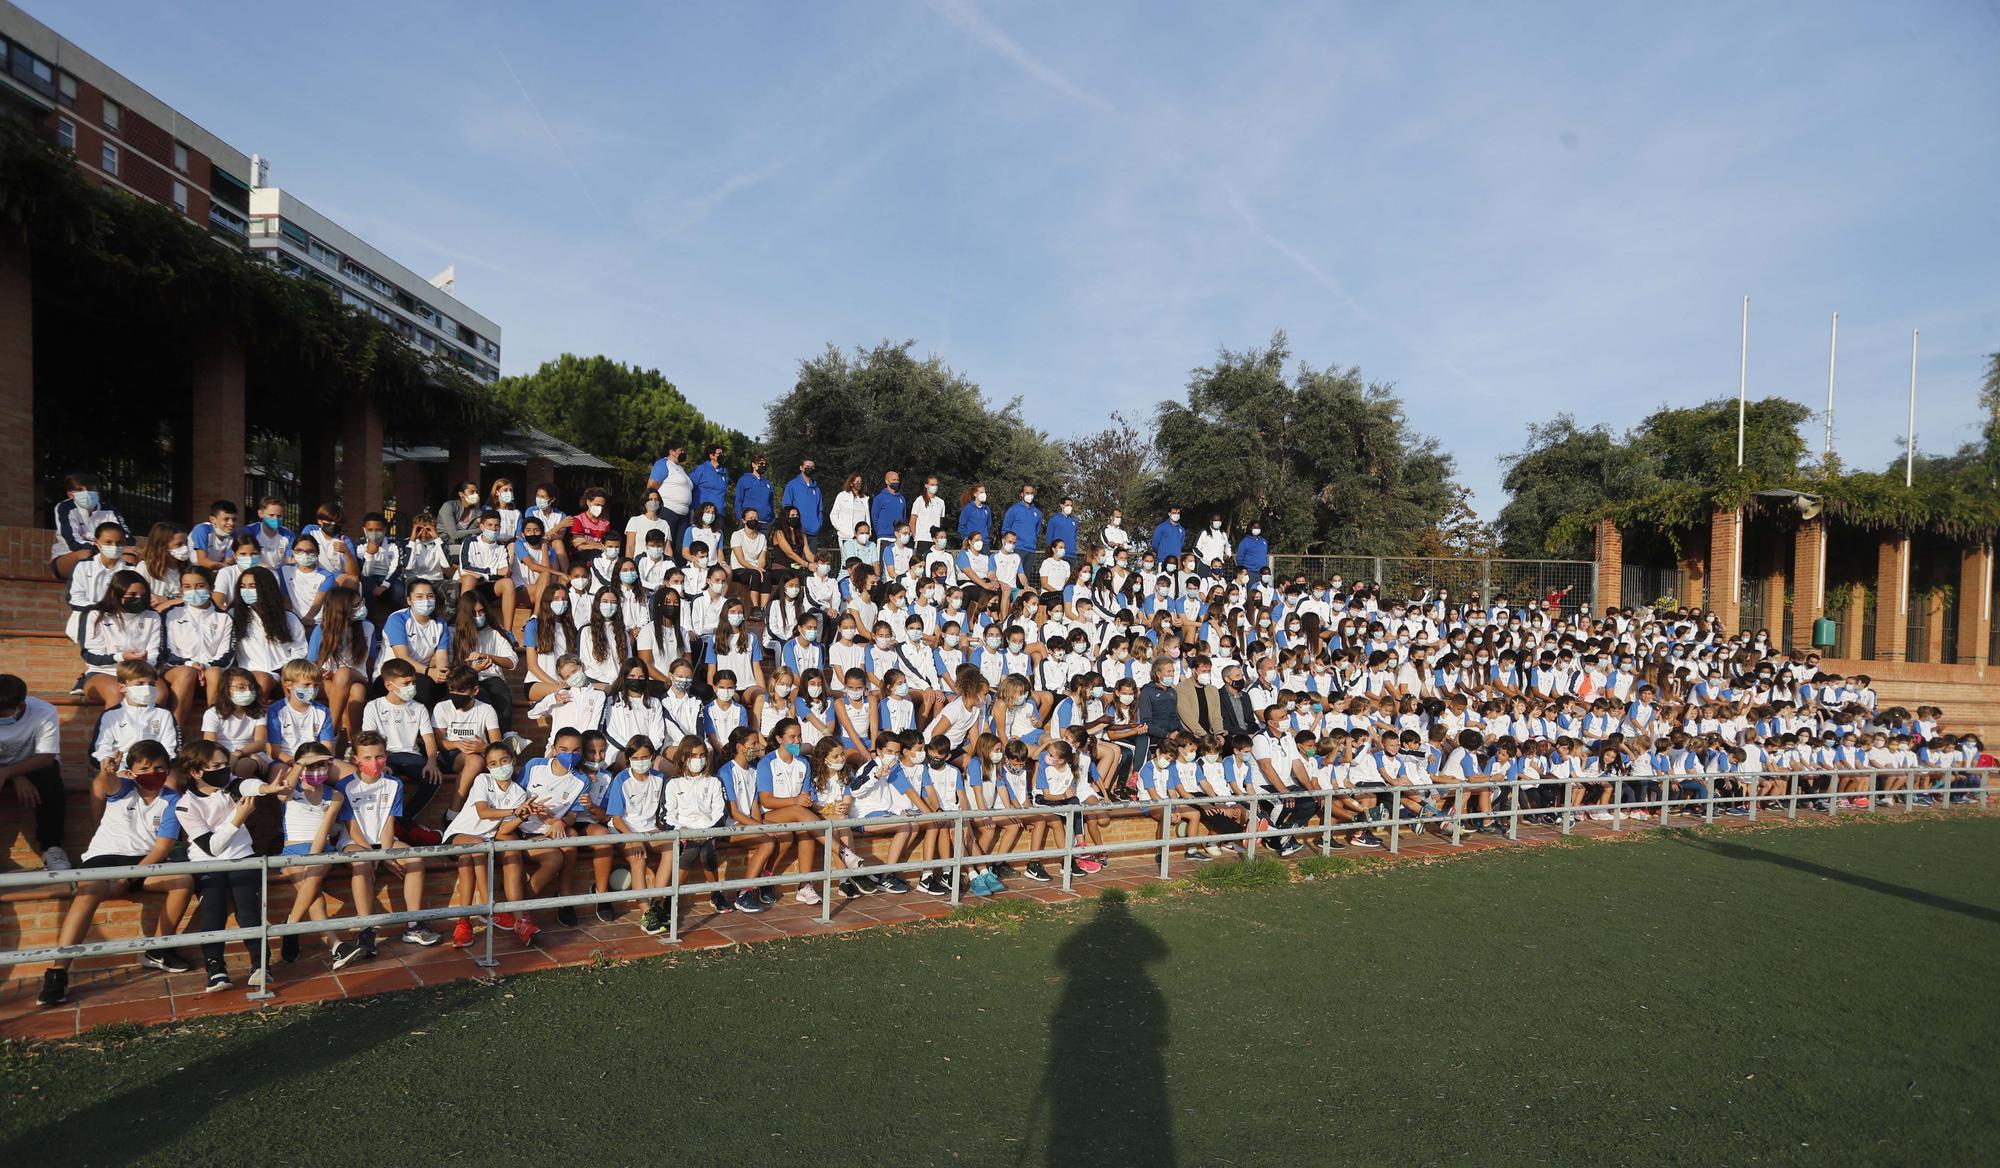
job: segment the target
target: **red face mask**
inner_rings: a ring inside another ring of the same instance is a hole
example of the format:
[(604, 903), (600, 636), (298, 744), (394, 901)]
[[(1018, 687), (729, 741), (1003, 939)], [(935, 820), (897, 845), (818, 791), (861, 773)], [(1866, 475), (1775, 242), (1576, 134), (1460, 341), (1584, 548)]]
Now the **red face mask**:
[(131, 777), (136, 785), (141, 789), (147, 791), (157, 791), (163, 788), (167, 779), (167, 772), (163, 770), (135, 771)]
[(369, 779), (380, 777), (386, 769), (386, 759), (367, 759), (363, 760), (356, 760), (355, 765), (358, 772)]

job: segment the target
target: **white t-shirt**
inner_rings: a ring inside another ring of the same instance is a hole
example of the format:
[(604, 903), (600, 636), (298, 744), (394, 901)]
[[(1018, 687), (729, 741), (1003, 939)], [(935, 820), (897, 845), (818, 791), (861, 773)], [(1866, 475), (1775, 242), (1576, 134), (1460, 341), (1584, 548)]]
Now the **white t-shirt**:
[(402, 782), (385, 771), (383, 775), (371, 781), (357, 774), (341, 782), (340, 789), (344, 801), (340, 814), (346, 839), (378, 845), (385, 840), (391, 819), (402, 815)]
[(489, 733), (499, 731), (497, 716), (492, 707), (483, 701), (475, 700), (468, 709), (460, 710), (447, 698), (435, 704), (431, 712), (431, 721), (441, 743), (446, 740), (486, 742), (490, 741)]
[(386, 750), (391, 753), (422, 753), (421, 737), (434, 729), (430, 713), (419, 703), (412, 701), (396, 703), (386, 696), (370, 700), (364, 708), (363, 730), (380, 732), (387, 741)]
[(528, 790), (512, 780), (503, 783), (496, 780), (490, 774), (482, 772), (474, 778), (465, 803), (446, 828), (444, 834), (447, 840), (458, 835), (486, 838), (496, 834), (501, 821), (497, 819), (481, 819), (477, 813), (478, 804), (484, 803), (493, 809), (510, 810), (523, 804), (528, 798)]
[(103, 856), (144, 856), (159, 838), (180, 839), (179, 819), (172, 813), (179, 796), (176, 792), (162, 790), (148, 803), (134, 781), (123, 778), (117, 791), (106, 800), (102, 817), (81, 859), (87, 861)]

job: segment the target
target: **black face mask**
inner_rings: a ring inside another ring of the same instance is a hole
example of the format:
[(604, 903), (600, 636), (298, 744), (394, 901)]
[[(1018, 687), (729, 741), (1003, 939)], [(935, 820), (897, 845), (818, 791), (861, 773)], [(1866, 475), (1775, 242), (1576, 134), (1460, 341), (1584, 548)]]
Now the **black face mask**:
[(149, 605), (145, 597), (123, 597), (120, 601), (120, 607), (125, 613), (135, 614), (145, 612)]
[(477, 695), (465, 694), (449, 694), (450, 700), (455, 707), (462, 710), (468, 709), (475, 699)]
[(525, 541), (529, 546), (538, 547), (543, 543), (544, 536), (537, 534), (531, 534), (524, 537)]
[(643, 678), (628, 678), (625, 683), (626, 690), (633, 692), (643, 692), (647, 686), (647, 681)]

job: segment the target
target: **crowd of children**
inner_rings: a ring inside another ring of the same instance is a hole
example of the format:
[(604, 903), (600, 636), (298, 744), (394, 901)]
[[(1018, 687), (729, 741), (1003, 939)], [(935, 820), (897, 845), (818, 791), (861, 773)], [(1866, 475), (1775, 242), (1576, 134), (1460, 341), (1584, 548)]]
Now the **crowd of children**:
[[(1710, 612), (1568, 605), (1565, 597), (1384, 596), (1371, 584), (1274, 572), (1260, 523), (1232, 536), (1219, 515), (1194, 532), (1173, 507), (1146, 536), (1127, 531), (1120, 513), (1086, 533), (1067, 497), (1045, 514), (1030, 484), (998, 515), (983, 483), (962, 492), (954, 515), (930, 476), (907, 498), (893, 472), (874, 495), (852, 474), (825, 510), (812, 459), (779, 488), (761, 457), (733, 481), (713, 448), (691, 472), (672, 448), (622, 524), (602, 488), (561, 500), (550, 484), (468, 483), (392, 537), (386, 516), (321, 506), (295, 535), (283, 500), (218, 501), (192, 532), (161, 522), (139, 539), (80, 474), (57, 510), (53, 571), (66, 581), (83, 668), (74, 692), (105, 707), (93, 740), (93, 794), (104, 807), (83, 867), (389, 850), (401, 858), (282, 869), (294, 892), (290, 920), (326, 920), (328, 882), (372, 913), (379, 881), (398, 883), (404, 911), (424, 909), (425, 845), (577, 836), (581, 846), (503, 852), (495, 891), (482, 857), (431, 859), (458, 872), (452, 907), (581, 891), (665, 888), (716, 876), (716, 838), (590, 845), (589, 837), (800, 824), (746, 835), (737, 875), (816, 870), (827, 819), (841, 869), (907, 865), (904, 872), (847, 871), (840, 896), (949, 892), (943, 861), (958, 859), (975, 896), (1051, 877), (1046, 863), (1008, 858), (1077, 842), (1076, 871), (1098, 871), (1108, 821), (1143, 814), (1197, 862), (1241, 849), (1226, 837), (1250, 830), (1301, 833), (1330, 814), (1336, 847), (1381, 847), (1377, 824), (1400, 809), (1409, 830), (1505, 831), (1508, 818), (1639, 817), (1694, 801), (1734, 816), (1756, 795), (1863, 805), (1886, 791), (1918, 803), (1948, 799), (1992, 761), (1976, 735), (1942, 727), (1936, 707), (1882, 708), (1867, 677), (1834, 675), (1756, 629), (1730, 634)], [(0, 773), (31, 808), (45, 866), (66, 868), (53, 707), (0, 675)], [(256, 879), (228, 873), (145, 878), (166, 899), (148, 967), (191, 969), (168, 943), (196, 897), (198, 928), (262, 921)], [(78, 885), (60, 943), (82, 941), (98, 902), (125, 889), (106, 880)], [(374, 929), (323, 933), (334, 969), (376, 953)], [(715, 912), (763, 912), (780, 896), (771, 885), (708, 898)], [(211, 989), (232, 985), (221, 945), (201, 947)], [(541, 927), (526, 913), (492, 918), (528, 944)], [(45, 975), (42, 1002), (67, 999), (66, 962)], [(544, 747), (515, 732), (517, 691)], [(641, 927), (666, 931), (666, 901), (650, 899)], [(399, 943), (432, 946), (445, 938), (411, 923)], [(964, 829), (919, 814), (977, 810)], [(462, 915), (449, 940), (470, 946), (476, 921)], [(1269, 841), (1286, 856), (1305, 845), (1281, 833)], [(270, 977), (253, 945), (253, 986)], [(808, 879), (792, 895), (819, 903)]]

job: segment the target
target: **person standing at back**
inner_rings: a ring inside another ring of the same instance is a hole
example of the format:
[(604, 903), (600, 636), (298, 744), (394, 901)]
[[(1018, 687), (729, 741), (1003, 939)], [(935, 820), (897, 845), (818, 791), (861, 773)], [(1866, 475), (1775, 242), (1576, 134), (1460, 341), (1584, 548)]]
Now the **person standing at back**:
[(1169, 560), (1180, 556), (1185, 546), (1186, 532), (1181, 523), (1181, 512), (1178, 506), (1170, 510), (1168, 517), (1154, 529), (1152, 537), (1152, 549), (1157, 559), (1164, 565)]
[(722, 462), (723, 446), (712, 444), (705, 448), (703, 461), (689, 472), (693, 494), (691, 510), (697, 512), (705, 504), (714, 504), (719, 519), (730, 502), (730, 486), (728, 469)]
[(912, 502), (910, 510), (911, 527), (917, 560), (921, 563), (933, 548), (933, 531), (942, 532), (944, 526), (945, 504), (941, 495), (938, 477), (934, 474), (925, 477), (922, 493)]
[(755, 511), (761, 518), (778, 515), (775, 509), (776, 496), (771, 481), (767, 476), (768, 460), (761, 451), (750, 455), (751, 470), (738, 479), (734, 494), (734, 514), (739, 523), (747, 512)]
[(1009, 507), (1003, 518), (1002, 535), (1012, 534), (1017, 538), (1017, 550), (1025, 557), (1038, 550), (1043, 516), (1042, 511), (1034, 505), (1036, 494), (1034, 484), (1028, 483), (1022, 486), (1019, 500)]
[(658, 490), (661, 502), (660, 518), (668, 523), (667, 547), (677, 549), (688, 526), (694, 498), (694, 484), (683, 466), (686, 450), (685, 443), (674, 441), (669, 444), (663, 457), (655, 462), (649, 474), (647, 491)]
[(1065, 551), (1065, 557), (1074, 561), (1079, 554), (1078, 531), (1074, 516), (1075, 502), (1073, 498), (1065, 496), (1060, 500), (1057, 513), (1048, 516), (1045, 535), (1051, 550), (1060, 542)]
[(822, 530), (825, 515), (821, 489), (815, 478), (816, 468), (815, 460), (809, 457), (800, 463), (799, 474), (786, 485), (781, 501), (783, 508), (797, 508), (799, 529), (804, 535), (809, 547)]
[(871, 505), (869, 519), (871, 530), (884, 539), (889, 538), (898, 525), (909, 518), (909, 503), (900, 490), (900, 472), (889, 469), (884, 476), (884, 487), (874, 498)]

